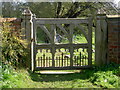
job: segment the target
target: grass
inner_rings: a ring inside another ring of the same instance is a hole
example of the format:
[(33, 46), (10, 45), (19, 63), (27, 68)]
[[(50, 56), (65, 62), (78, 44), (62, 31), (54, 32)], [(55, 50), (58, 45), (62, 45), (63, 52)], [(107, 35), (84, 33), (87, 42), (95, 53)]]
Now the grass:
[[(116, 88), (120, 87), (120, 81), (118, 81), (120, 77), (120, 65), (116, 64), (109, 64), (111, 65), (107, 65), (100, 67), (93, 67), (93, 69), (85, 70), (81, 70), (80, 72), (69, 74), (41, 74), (38, 72), (33, 73), (29, 70), (22, 69), (18, 69), (6, 76), (10, 78), (7, 78), (3, 77), (3, 82), (2, 80), (3, 85), (2, 88)], [(72, 71), (73, 70), (69, 71), (72, 72)]]

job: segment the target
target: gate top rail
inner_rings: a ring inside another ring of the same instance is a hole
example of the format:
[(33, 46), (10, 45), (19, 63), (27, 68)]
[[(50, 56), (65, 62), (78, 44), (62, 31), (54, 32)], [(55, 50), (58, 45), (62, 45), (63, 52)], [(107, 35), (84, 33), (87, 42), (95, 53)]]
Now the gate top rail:
[(89, 19), (87, 18), (35, 18), (35, 21), (39, 24), (71, 24), (72, 23), (73, 24), (86, 23), (88, 24), (89, 23)]

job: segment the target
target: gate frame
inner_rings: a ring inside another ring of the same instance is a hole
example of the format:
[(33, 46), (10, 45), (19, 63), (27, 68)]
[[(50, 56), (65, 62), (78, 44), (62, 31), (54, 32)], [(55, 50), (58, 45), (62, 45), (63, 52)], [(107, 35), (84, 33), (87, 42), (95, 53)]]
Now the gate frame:
[[(84, 21), (84, 19), (79, 19), (73, 18), (65, 19), (67, 18), (49, 18), (51, 19), (45, 18), (36, 18), (35, 15), (33, 15), (32, 20), (31, 28), (32, 26), (31, 33), (31, 54), (32, 58), (31, 56), (32, 61), (32, 65), (31, 68), (32, 66), (32, 71), (41, 70), (43, 69), (38, 68), (40, 67), (36, 68), (36, 59), (35, 61), (36, 57), (36, 52), (37, 54), (36, 46), (37, 48), (36, 43), (36, 31), (37, 27), (36, 27), (38, 23), (35, 22), (39, 21), (41, 22), (43, 21), (44, 24), (44, 20), (48, 21), (50, 20), (52, 21), (53, 19), (53, 23), (58, 21), (61, 21), (68, 22), (66, 21), (70, 22), (74, 21), (74, 22), (78, 20), (78, 21), (82, 20), (81, 21), (82, 24)], [(92, 20), (92, 17), (87, 18), (89, 19), (85, 19), (86, 20), (88, 21), (88, 44), (87, 42), (88, 46), (88, 66), (82, 67), (84, 66), (80, 67), (76, 68), (76, 69), (81, 68), (90, 68), (92, 65), (92, 22), (91, 24)], [(52, 62), (53, 68), (45, 68), (45, 70), (50, 70), (48, 69), (52, 70), (51, 69), (57, 70), (55, 69), (59, 70), (58, 69), (60, 70), (65, 69), (67, 68), (60, 67), (61, 68), (54, 67), (55, 63), (54, 65), (54, 58), (55, 50), (53, 46), (52, 48)], [(75, 69), (72, 64), (74, 63), (72, 61), (73, 57), (73, 47), (70, 47), (70, 66), (72, 66), (72, 68), (70, 67), (68, 67), (68, 69)], [(73, 45), (72, 41), (72, 37), (70, 37), (70, 43), (68, 44)], [(54, 41), (53, 40), (51, 44), (54, 45), (55, 45)], [(72, 35), (72, 31), (70, 29), (70, 35)], [(74, 27), (69, 28), (71, 29)], [(39, 20), (42, 20), (42, 21), (41, 21)], [(77, 22), (79, 23), (81, 23), (79, 22)], [(57, 24), (56, 22), (55, 24)]]

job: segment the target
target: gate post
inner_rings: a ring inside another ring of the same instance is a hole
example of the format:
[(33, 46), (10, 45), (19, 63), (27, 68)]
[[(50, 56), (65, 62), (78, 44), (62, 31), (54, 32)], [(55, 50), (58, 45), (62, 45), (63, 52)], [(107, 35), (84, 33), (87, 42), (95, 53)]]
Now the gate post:
[(31, 50), (31, 30), (32, 26), (31, 28), (32, 21), (32, 17), (33, 15), (29, 9), (30, 8), (25, 8), (22, 14), (22, 24), (21, 22), (22, 33), (24, 36), (22, 38), (27, 40), (28, 46), (28, 51), (29, 49), (28, 53), (29, 52), (27, 61), (26, 62), (26, 66), (29, 68), (31, 68), (31, 52), (30, 54)]
[(106, 18), (106, 14), (98, 14), (97, 17), (96, 23), (95, 38), (95, 63), (98, 67), (99, 66), (103, 64), (107, 64), (107, 25)]

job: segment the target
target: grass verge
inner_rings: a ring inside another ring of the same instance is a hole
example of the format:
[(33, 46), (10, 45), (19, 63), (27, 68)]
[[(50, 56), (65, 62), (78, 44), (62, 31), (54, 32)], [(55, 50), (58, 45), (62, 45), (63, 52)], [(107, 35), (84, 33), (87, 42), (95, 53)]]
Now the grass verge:
[(23, 69), (20, 69), (8, 74), (3, 74), (3, 78), (1, 82), (2, 82), (2, 84), (1, 88), (119, 88), (120, 86), (120, 80), (119, 82), (120, 74), (120, 65), (116, 64), (111, 64), (100, 67), (95, 67), (94, 65), (93, 69), (85, 70), (81, 70), (80, 72), (69, 74), (41, 74), (38, 72), (32, 73), (31, 71)]

